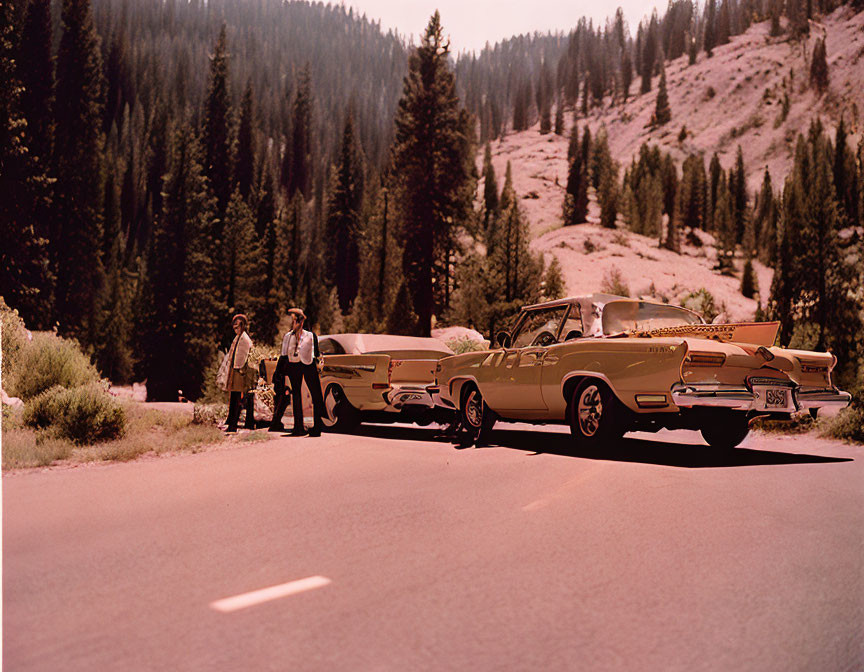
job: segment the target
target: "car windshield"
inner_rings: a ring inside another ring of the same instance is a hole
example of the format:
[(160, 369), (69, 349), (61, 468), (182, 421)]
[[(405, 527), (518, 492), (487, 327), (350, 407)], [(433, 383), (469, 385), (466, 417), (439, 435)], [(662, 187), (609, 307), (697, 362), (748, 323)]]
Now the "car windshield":
[(673, 306), (637, 301), (613, 301), (604, 306), (602, 316), (603, 333), (607, 335), (628, 331), (647, 331), (659, 328), (698, 324), (703, 323), (697, 315), (685, 309)]
[(514, 334), (512, 347), (519, 348), (535, 345), (548, 345), (555, 342), (558, 329), (567, 307), (563, 305), (551, 308), (529, 311), (517, 328), (517, 332)]

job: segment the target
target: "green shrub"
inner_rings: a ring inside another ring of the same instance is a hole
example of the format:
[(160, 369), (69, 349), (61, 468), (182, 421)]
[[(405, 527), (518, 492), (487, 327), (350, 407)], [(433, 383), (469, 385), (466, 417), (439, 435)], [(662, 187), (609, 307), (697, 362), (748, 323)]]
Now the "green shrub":
[(36, 429), (44, 429), (56, 423), (63, 411), (60, 402), (60, 398), (67, 389), (59, 385), (55, 385), (32, 398), (25, 404), (22, 419), (24, 425)]
[(101, 384), (92, 384), (64, 391), (58, 398), (61, 409), (61, 416), (56, 420), (60, 435), (78, 444), (90, 444), (118, 438), (125, 434), (126, 415), (122, 406), (107, 391)]
[(10, 392), (26, 401), (57, 385), (67, 388), (72, 388), (93, 383), (99, 380), (98, 372), (89, 359), (80, 349), (76, 342), (64, 339), (52, 333), (34, 333), (33, 339), (22, 348), (10, 376)]
[(39, 429), (54, 428), (59, 436), (80, 445), (89, 444), (115, 439), (124, 434), (126, 425), (126, 412), (101, 384), (97, 383), (69, 389), (55, 386), (36, 396), (25, 405), (24, 422), (27, 426)]
[(848, 408), (843, 410), (836, 416), (828, 420), (824, 433), (831, 437), (860, 443), (864, 443), (864, 405), (858, 405), (854, 404)]
[(5, 380), (17, 362), (21, 351), (28, 342), (27, 332), (23, 321), (19, 316), (17, 311), (10, 308), (0, 296), (0, 342), (0, 352), (2, 352), (2, 378)]

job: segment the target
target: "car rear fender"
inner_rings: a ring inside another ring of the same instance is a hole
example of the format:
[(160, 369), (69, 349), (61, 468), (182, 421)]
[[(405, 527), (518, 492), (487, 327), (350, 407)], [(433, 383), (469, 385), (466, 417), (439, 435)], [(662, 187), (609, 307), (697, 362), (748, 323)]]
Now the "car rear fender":
[(450, 398), (453, 402), (456, 408), (461, 410), (461, 397), (463, 388), (467, 384), (474, 384), (479, 388), (476, 378), (472, 376), (460, 376), (452, 379), (449, 382)]

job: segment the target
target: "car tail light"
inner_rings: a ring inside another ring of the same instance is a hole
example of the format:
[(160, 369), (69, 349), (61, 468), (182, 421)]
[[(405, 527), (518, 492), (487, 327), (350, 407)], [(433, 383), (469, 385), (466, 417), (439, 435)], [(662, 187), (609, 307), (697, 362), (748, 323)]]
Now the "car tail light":
[(390, 386), (389, 383), (373, 383), (372, 385), (372, 389), (383, 390), (389, 389)]
[(685, 360), (685, 363), (694, 366), (722, 366), (726, 360), (726, 355), (723, 353), (717, 353), (693, 351), (689, 353)]

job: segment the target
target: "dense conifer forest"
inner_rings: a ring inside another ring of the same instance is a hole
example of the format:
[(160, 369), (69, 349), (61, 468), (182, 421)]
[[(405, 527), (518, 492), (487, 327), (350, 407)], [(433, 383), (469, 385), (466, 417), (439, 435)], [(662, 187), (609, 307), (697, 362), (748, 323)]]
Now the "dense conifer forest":
[[(771, 31), (793, 40), (807, 36), (811, 17), (834, 10), (836, 0), (709, 0), (704, 5), (675, 0), (630, 31), (620, 10), (602, 27), (584, 19), (566, 33), (514, 37), (458, 59), (449, 54), (442, 17), (433, 15), (417, 45), (342, 6), (272, 0), (145, 3), (128, 0), (0, 0), (0, 293), (32, 329), (52, 329), (81, 341), (105, 376), (117, 382), (146, 379), (152, 399), (197, 398), (217, 347), (228, 339), (231, 314), (247, 312), (257, 341), (274, 343), (285, 308), (301, 304), (318, 328), (428, 335), (433, 324), (465, 323), (493, 335), (523, 304), (564, 294), (561, 268), (531, 251), (529, 229), (509, 172), (495, 176), (489, 142), (539, 122), (539, 133), (570, 134), (563, 225), (586, 222), (590, 192), (599, 204), (603, 226), (626, 226), (677, 252), (685, 232), (701, 229), (715, 236), (719, 272), (731, 272), (737, 254), (744, 258), (741, 293), (754, 296), (753, 258), (776, 268), (765, 315), (782, 320), (781, 343), (833, 350), (845, 364), (840, 377), (853, 383), (861, 355), (861, 229), (864, 212), (864, 145), (850, 144), (844, 124), (826, 129), (818, 120), (798, 138), (793, 169), (783, 184), (773, 184), (767, 170), (759, 194), (748, 194), (743, 157), (725, 171), (716, 157), (692, 155), (681, 164), (647, 143), (627, 166), (611, 157), (604, 129), (590, 129), (587, 118), (594, 106), (616, 104), (657, 89), (652, 125), (668, 124), (676, 117), (666, 94), (665, 62), (685, 56), (692, 63), (759, 21), (771, 21)], [(813, 52), (809, 83), (822, 91), (830, 80), (824, 42)]]

